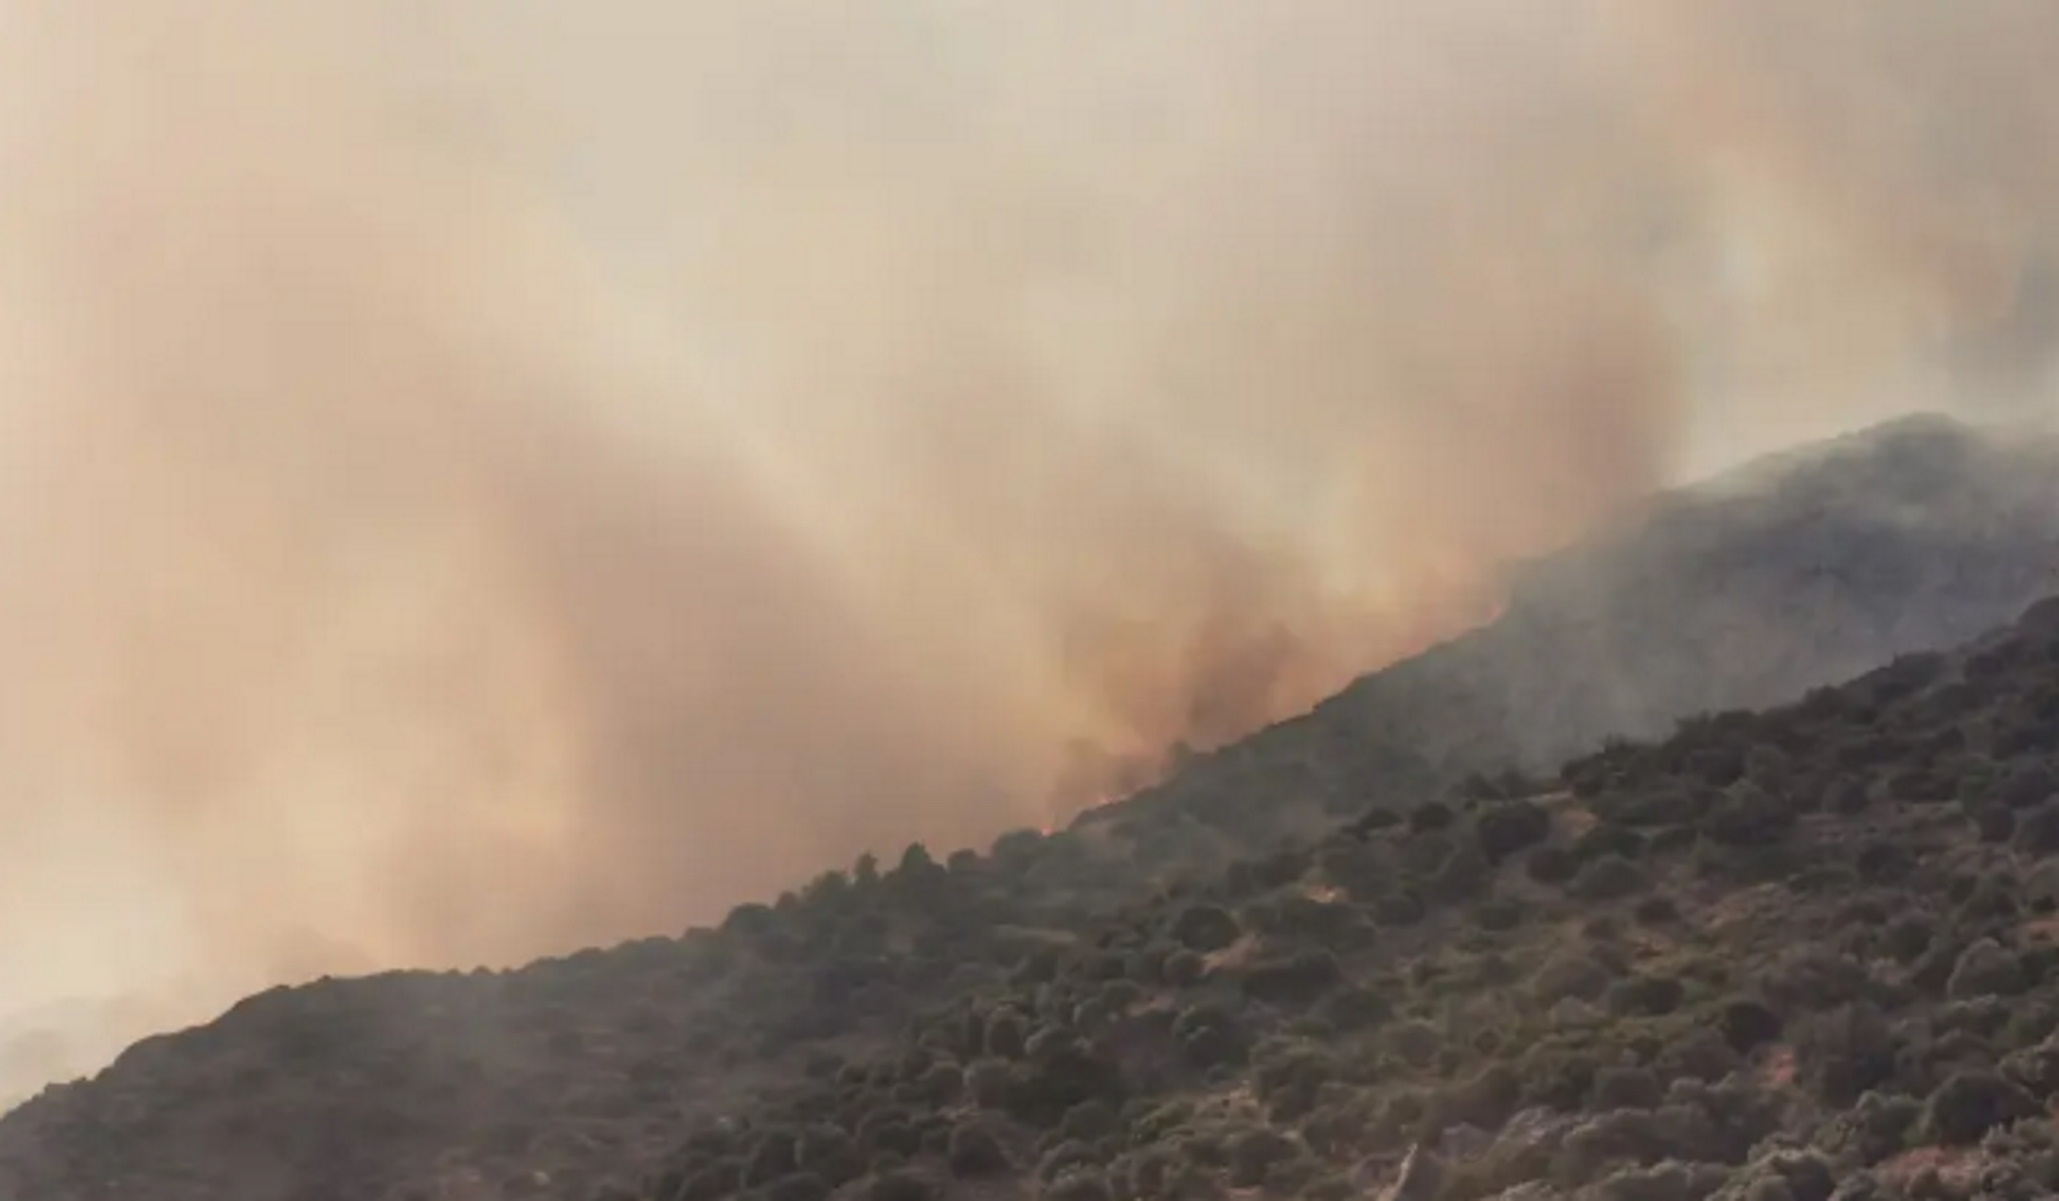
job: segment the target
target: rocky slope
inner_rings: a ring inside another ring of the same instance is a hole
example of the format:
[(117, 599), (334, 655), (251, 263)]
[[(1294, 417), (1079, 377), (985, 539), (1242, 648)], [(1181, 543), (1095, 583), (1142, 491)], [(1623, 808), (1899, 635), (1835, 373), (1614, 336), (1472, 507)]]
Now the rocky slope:
[[(1190, 763), (1166, 783), (1047, 839), (1028, 832), (940, 863), (913, 846), (888, 871), (866, 861), (707, 929), (498, 973), (389, 975), (261, 994), (203, 1029), (145, 1041), (94, 1080), (52, 1089), (0, 1122), (0, 1196), (53, 1199), (591, 1197), (607, 1189), (691, 1201), (762, 1190), (765, 1201), (810, 1201), (831, 1186), (911, 1201), (932, 1191), (1076, 1190), (1066, 1201), (1264, 1186), (1289, 1197), (1371, 1187), (1411, 1138), (1435, 1141), (1415, 1162), (1458, 1164), (1438, 1190), (1467, 1197), (1523, 1176), (1616, 1196), (1686, 1196), (1737, 1184), (1762, 1135), (1814, 1141), (1842, 1094), (1810, 1096), (1803, 1046), (1737, 1037), (1688, 1068), (1661, 1052), (1735, 1010), (1782, 1032), (1807, 1026), (1806, 1003), (1746, 995), (1798, 932), (1837, 945), (1854, 879), (1945, 913), (1961, 903), (1939, 865), (2026, 873), (2038, 852), (1980, 838), (2018, 812), (1988, 793), (2044, 761), (2049, 637), (2032, 627), (1956, 657), (1922, 658), (1780, 714), (1696, 721), (1667, 743), (1550, 766), (1615, 734), (1654, 735), (1685, 714), (1781, 702), (1818, 683), (1999, 624), (2059, 582), (2059, 451), (1920, 420), (1888, 428), (1661, 502), (1637, 524), (1527, 570), (1496, 625), (1360, 681), (1307, 716)], [(1720, 1146), (1680, 1135), (1656, 1158), (1608, 1133), (1581, 1168), (1551, 1169), (1620, 1067), (1647, 1112), (1731, 1131)], [(1568, 938), (1600, 967), (1562, 997), (1534, 982)], [(1919, 992), (1879, 993), (1872, 984), (1836, 1004), (1870, 1000), (1886, 1027), (1936, 1008)], [(1916, 862), (1909, 884), (1842, 858), (1853, 839)], [(1547, 1045), (1569, 1057), (1556, 1086), (1543, 1066), (1519, 1058)], [(1920, 1110), (1942, 1081), (1891, 1079)], [(1996, 945), (2029, 963), (2031, 935), (2000, 929)], [(1339, 834), (1338, 824), (1370, 809), (1398, 823)], [(1722, 1091), (1795, 1072), (1794, 1092)], [(1851, 948), (1866, 980), (1895, 973)], [(1444, 1099), (1477, 1085), (1494, 1103)]]

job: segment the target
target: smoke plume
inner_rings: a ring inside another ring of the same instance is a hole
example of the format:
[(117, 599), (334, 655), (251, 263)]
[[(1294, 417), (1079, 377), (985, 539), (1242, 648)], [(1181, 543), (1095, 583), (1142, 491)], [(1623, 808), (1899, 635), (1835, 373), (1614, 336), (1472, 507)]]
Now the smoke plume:
[(0, 951), (19, 1004), (205, 976), (224, 988), (372, 964), (502, 962), (575, 943), (676, 929), (872, 848), (953, 847), (1054, 818), (1141, 778), (1169, 745), (1231, 738), (1492, 611), (1497, 564), (1557, 545), (1679, 473), (1913, 404), (2021, 404), (2051, 395), (2059, 221), (2059, 9), (2042, 0), (1731, 2), (1436, 0), (658, 3), (654, 0), (10, 0), (0, 24)]

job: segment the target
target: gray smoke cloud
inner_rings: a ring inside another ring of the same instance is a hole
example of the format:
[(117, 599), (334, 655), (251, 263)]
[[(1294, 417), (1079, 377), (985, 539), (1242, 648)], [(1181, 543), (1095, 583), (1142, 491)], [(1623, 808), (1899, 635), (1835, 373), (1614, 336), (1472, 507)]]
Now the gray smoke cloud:
[(204, 981), (196, 1006), (272, 979), (387, 964), (506, 962), (571, 944), (676, 929), (871, 848), (963, 845), (1053, 819), (1144, 777), (1168, 745), (1227, 740), (1493, 611), (1497, 565), (1559, 544), (1680, 474), (1913, 405), (2036, 406), (2052, 394), (2059, 93), (2040, 51), (2059, 42), (2059, 11), (2039, 0), (1760, 2), (1416, 0), (801, 4), (414, 0), (10, 0), (0, 18), (0, 564), (0, 961), (33, 964), (4, 1003)]

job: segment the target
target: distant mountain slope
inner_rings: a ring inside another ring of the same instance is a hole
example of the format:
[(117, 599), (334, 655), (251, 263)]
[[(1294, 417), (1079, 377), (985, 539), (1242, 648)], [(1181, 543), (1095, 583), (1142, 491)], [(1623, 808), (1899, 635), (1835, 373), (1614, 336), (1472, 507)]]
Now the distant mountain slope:
[[(1185, 880), (1230, 900), (1307, 880), (1306, 848), (1367, 808), (1406, 813), (1455, 789), (1475, 805), (1535, 791), (1522, 777), (1615, 734), (1649, 735), (1694, 712), (1761, 704), (2002, 622), (2059, 580), (2059, 452), (2046, 441), (2000, 442), (1929, 419), (1889, 427), (1661, 501), (1646, 519), (1526, 571), (1497, 624), (1359, 681), (1306, 716), (1194, 761), (1163, 785), (1089, 815), (1055, 838), (1026, 833), (940, 864), (915, 847), (889, 870), (827, 874), (771, 906), (743, 905), (717, 930), (580, 954), (507, 973), (399, 974), (264, 993), (201, 1029), (145, 1041), (94, 1080), (53, 1089), (0, 1121), (0, 1198), (248, 1201), (535, 1196), (588, 1201), (602, 1181), (672, 1156), (682, 1132), (806, 1093), (812, 1080), (875, 1110), (874, 1089), (917, 1103), (945, 1084), (894, 1075), (921, 1058), (903, 1043), (911, 1021), (1055, 982), (1081, 970), (1120, 973), (1112, 948), (1166, 912), (1165, 888)], [(876, 1168), (884, 1151), (931, 1170), (935, 1123), (884, 1136), (823, 1110)], [(1441, 943), (1404, 940), (1383, 973), (1435, 956)], [(1003, 1130), (1014, 1159), (1047, 1104)], [(772, 1147), (762, 1176), (799, 1152)], [(792, 1191), (762, 1201), (817, 1201)], [(1897, 743), (1879, 761), (1909, 757)]]
[(1661, 497), (1632, 523), (1515, 573), (1507, 608), (1496, 623), (1358, 680), (1306, 714), (1203, 759), (1135, 805), (1089, 814), (1085, 820), (1134, 826), (1145, 814), (1174, 812), (1235, 830), (1239, 843), (1312, 818), (1429, 796), (1474, 771), (1544, 770), (1611, 737), (1650, 737), (1690, 714), (1780, 704), (1816, 684), (1848, 677), (1907, 652), (1953, 645), (2001, 623), (2059, 586), (2059, 442), (2043, 435), (1985, 435), (1945, 418), (1914, 417), (1757, 463), (1705, 486)]

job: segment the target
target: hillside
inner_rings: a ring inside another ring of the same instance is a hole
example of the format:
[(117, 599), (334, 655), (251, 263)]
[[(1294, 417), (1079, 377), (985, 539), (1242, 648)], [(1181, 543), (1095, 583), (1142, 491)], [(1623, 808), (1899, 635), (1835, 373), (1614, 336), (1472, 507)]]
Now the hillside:
[[(1880, 947), (1847, 946), (1852, 903), (1953, 914), (1960, 871), (2028, 873), (2040, 836), (1986, 831), (2040, 828), (2032, 767), (2048, 754), (2059, 678), (2042, 618), (1953, 656), (1923, 656), (1785, 711), (1693, 721), (1668, 741), (1550, 765), (1615, 733), (1652, 737), (1682, 715), (1790, 700), (1811, 686), (1998, 625), (2059, 584), (2059, 457), (2046, 444), (1996, 444), (1935, 421), (1901, 424), (1663, 502), (1640, 523), (1526, 571), (1501, 622), (1355, 684), (1307, 716), (1190, 763), (1166, 783), (1047, 839), (1028, 832), (939, 864), (920, 848), (734, 911), (721, 928), (578, 954), (509, 973), (395, 974), (263, 993), (201, 1029), (145, 1041), (94, 1080), (55, 1088), (0, 1121), (0, 1196), (50, 1198), (596, 1197), (612, 1181), (625, 1195), (715, 1201), (749, 1185), (768, 1201), (814, 1201), (824, 1187), (886, 1170), (877, 1201), (914, 1201), (975, 1159), (979, 1194), (1020, 1194), (1038, 1174), (1065, 1178), (1068, 1201), (1118, 1194), (1199, 1196), (1265, 1182), (1279, 1195), (1340, 1196), (1380, 1181), (1393, 1151), (1465, 1119), (1478, 1133), (1443, 1134), (1447, 1196), (1478, 1196), (1537, 1169), (1571, 1189), (1638, 1171), (1608, 1196), (1691, 1196), (1770, 1132), (1816, 1143), (1843, 1093), (1812, 1092), (1814, 997), (1748, 996), (1801, 942), (1857, 964), (1823, 968), (1855, 1025), (1893, 1033), (1949, 1009)], [(1582, 1116), (1621, 1088), (1665, 1131), (1660, 1154), (1619, 1131), (1559, 1169)], [(1922, 954), (1991, 936), (2041, 982), (2030, 931), (1950, 920)], [(1740, 1014), (1796, 1053), (1792, 1072), (1764, 1040), (1684, 1038)], [(1536, 982), (1564, 946), (1587, 948), (1563, 997)], [(1879, 1079), (1921, 1105), (1935, 1089), (1922, 1064)], [(1993, 1064), (2030, 1036), (1979, 1028)], [(1700, 1043), (1693, 1073), (1664, 1056)]]
[[(696, 1130), (626, 1197), (805, 1201), (846, 1183), (872, 1201), (939, 1196), (1218, 1197), (1232, 1192), (1341, 1201), (1386, 1187), (1408, 1197), (1754, 1198), (2052, 1196), (2059, 1179), (2059, 773), (2059, 598), (1958, 652), (1916, 654), (1784, 708), (1697, 718), (1660, 743), (1622, 744), (1573, 761), (1531, 795), (1423, 805), (1356, 824), (1151, 899), (920, 1018), (893, 1048), (794, 1084), (773, 1101)], [(835, 920), (822, 905), (796, 914), (795, 925)]]

